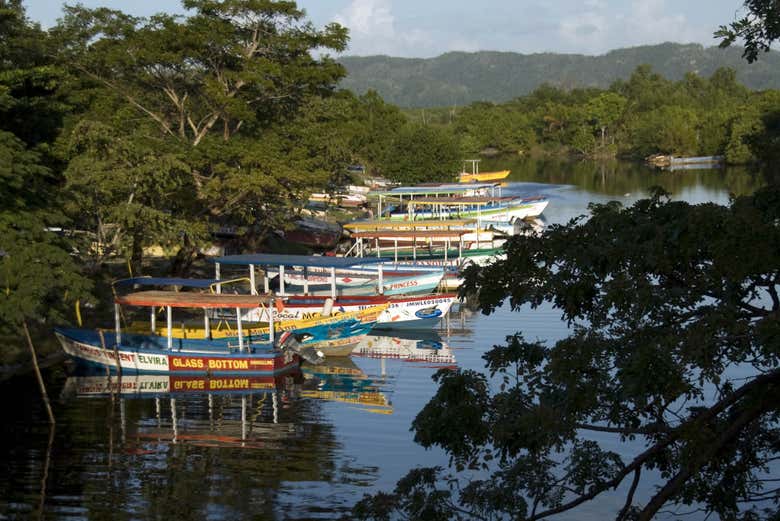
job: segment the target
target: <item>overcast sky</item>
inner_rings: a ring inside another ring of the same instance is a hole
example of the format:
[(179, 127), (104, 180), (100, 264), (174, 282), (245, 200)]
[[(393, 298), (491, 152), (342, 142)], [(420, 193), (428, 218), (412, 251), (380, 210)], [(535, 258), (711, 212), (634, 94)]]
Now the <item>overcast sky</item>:
[[(351, 40), (347, 55), (364, 55), (382, 54), (405, 57), (433, 57), (449, 51), (495, 50), (528, 53), (545, 52), (603, 54), (611, 49), (670, 41), (686, 43), (695, 42), (710, 46), (717, 43), (711, 36), (718, 26), (732, 21), (742, 5), (742, 0), (582, 0), (309, 0), (299, 0), (298, 5), (306, 10), (310, 19), (319, 26), (335, 21), (349, 28)], [(159, 12), (183, 12), (179, 0), (81, 0), (86, 6), (106, 6), (141, 16)], [(62, 0), (26, 0), (28, 17), (47, 27), (53, 25), (61, 13)]]

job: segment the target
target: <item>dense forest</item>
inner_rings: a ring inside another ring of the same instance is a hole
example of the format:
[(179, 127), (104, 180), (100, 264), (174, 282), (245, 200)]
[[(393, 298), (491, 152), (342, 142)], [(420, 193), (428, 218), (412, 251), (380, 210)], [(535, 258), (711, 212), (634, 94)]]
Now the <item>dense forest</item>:
[(476, 101), (503, 102), (528, 94), (545, 83), (568, 90), (578, 88), (607, 88), (615, 81), (626, 80), (639, 65), (647, 65), (667, 79), (681, 81), (689, 72), (708, 78), (719, 68), (735, 69), (738, 81), (753, 90), (780, 89), (780, 53), (771, 51), (754, 64), (748, 64), (742, 57), (743, 49), (737, 47), (721, 48), (689, 44), (665, 43), (614, 50), (599, 56), (545, 53), (527, 55), (510, 52), (452, 52), (428, 59), (376, 56), (358, 57), (350, 56), (339, 58), (349, 73), (339, 85), (357, 93), (375, 90), (389, 103), (408, 108), (462, 106)]

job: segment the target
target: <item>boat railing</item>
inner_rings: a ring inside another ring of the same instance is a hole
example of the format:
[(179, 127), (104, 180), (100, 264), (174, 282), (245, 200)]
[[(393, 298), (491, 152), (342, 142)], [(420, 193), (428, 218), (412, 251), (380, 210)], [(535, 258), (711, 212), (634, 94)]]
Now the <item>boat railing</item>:
[(352, 257), (358, 256), (358, 244), (356, 241), (344, 254), (345, 257), (347, 257), (354, 256)]

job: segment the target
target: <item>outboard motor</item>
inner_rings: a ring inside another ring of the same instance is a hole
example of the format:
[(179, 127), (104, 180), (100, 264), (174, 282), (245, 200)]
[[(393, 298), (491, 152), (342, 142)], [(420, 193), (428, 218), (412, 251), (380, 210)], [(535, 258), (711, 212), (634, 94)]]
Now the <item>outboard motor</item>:
[(306, 361), (315, 365), (322, 363), (325, 359), (324, 354), (315, 348), (302, 343), (301, 335), (297, 335), (291, 331), (286, 331), (279, 336), (275, 347), (284, 351), (289, 351), (297, 354)]

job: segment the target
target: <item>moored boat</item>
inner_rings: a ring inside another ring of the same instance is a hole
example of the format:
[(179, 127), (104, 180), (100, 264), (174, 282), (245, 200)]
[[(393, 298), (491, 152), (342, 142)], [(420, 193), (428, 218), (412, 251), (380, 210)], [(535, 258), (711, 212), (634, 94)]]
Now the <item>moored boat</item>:
[[(252, 295), (217, 295), (155, 291), (142, 291), (119, 297), (115, 301), (115, 328), (111, 332), (78, 328), (56, 328), (55, 333), (66, 354), (77, 362), (88, 365), (141, 373), (174, 373), (202, 375), (241, 374), (280, 374), (297, 368), (301, 357), (286, 344), (289, 337), (281, 338), (279, 344), (275, 341), (272, 323), (270, 337), (267, 341), (253, 342), (244, 337), (240, 310), (273, 304), (273, 299)], [(210, 324), (206, 313), (204, 339), (173, 339), (172, 312), (174, 308), (203, 309), (232, 309), (236, 311), (237, 336), (235, 342), (209, 339)], [(165, 307), (167, 316), (167, 333), (166, 337), (134, 334), (122, 331), (120, 305), (157, 308)]]

